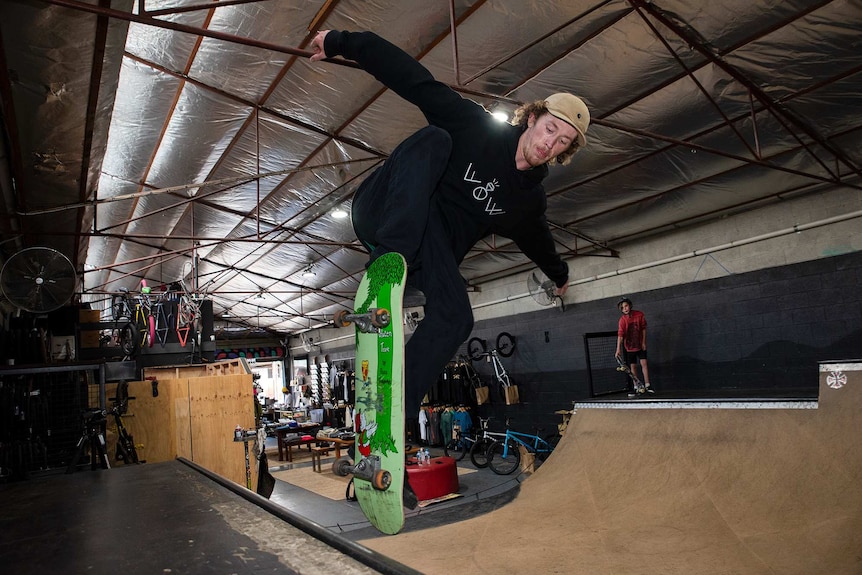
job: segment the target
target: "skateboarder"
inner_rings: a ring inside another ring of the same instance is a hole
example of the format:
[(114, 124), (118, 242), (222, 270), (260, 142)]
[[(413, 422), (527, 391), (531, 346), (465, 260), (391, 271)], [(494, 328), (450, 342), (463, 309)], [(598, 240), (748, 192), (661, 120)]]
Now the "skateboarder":
[(652, 394), (654, 391), (650, 384), (650, 380), (647, 362), (646, 328), (647, 324), (644, 314), (640, 311), (633, 309), (631, 300), (624, 296), (617, 305), (622, 314), (618, 324), (618, 336), (615, 356), (622, 359), (625, 364), (629, 366), (634, 378), (637, 378), (637, 367), (639, 362), (642, 371), (644, 383), (644, 392)]
[(401, 143), (383, 164), (362, 183), (353, 199), (352, 220), (355, 232), (370, 253), (370, 262), (386, 252), (400, 252), (408, 263), (408, 292), (405, 296), (405, 308), (415, 304), (416, 289), (424, 295), (425, 315), (406, 347), (405, 407), (408, 418), (418, 415), (421, 399), (463, 342), (469, 337), (473, 324), (472, 310), (458, 266), (472, 247), (489, 233), (509, 237), (555, 283), (557, 295), (563, 296), (567, 289), (568, 267), (558, 254), (545, 217), (546, 201), (542, 180), (548, 175), (548, 163), (566, 164), (577, 150), (585, 146), (590, 113), (581, 99), (563, 92), (518, 109), (512, 124), (498, 122), (480, 105), (464, 98), (441, 82), (436, 81), (425, 67), (395, 45), (370, 32), (320, 31), (312, 41), (313, 61), (338, 56), (354, 61), (390, 89), (420, 109), (430, 124)]

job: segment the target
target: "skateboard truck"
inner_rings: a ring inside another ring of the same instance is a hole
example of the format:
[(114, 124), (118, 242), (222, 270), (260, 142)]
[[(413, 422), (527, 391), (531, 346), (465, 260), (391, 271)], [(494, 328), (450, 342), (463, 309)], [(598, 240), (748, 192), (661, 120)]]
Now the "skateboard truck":
[(372, 455), (361, 459), (356, 465), (352, 465), (348, 458), (343, 457), (335, 461), (333, 465), (333, 473), (338, 476), (345, 476), (352, 473), (355, 479), (361, 479), (369, 482), (375, 490), (384, 491), (388, 489), (391, 484), (391, 473), (382, 469), (380, 456)]
[(382, 308), (370, 308), (366, 313), (351, 313), (347, 310), (341, 310), (337, 312), (333, 318), (333, 324), (337, 327), (348, 327), (352, 322), (363, 333), (373, 333), (379, 331), (380, 328), (385, 328), (390, 324), (391, 318), (389, 310)]

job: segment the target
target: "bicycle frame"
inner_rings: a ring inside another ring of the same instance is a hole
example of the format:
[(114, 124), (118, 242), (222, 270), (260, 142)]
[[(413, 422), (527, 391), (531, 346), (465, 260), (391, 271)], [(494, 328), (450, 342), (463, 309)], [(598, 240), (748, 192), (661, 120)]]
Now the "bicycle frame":
[(494, 440), (497, 438), (503, 438), (506, 434), (503, 432), (493, 432), (488, 430), (488, 425), (491, 418), (490, 417), (486, 418), (480, 418), (480, 426), (482, 431), (477, 437), (477, 439), (489, 439)]
[(508, 451), (510, 443), (510, 439), (526, 448), (530, 452), (536, 454), (546, 453), (549, 454), (553, 451), (553, 447), (546, 441), (537, 435), (518, 432), (507, 429), (505, 434), (503, 453), (504, 458), (508, 456)]
[(130, 359), (135, 356), (138, 349), (137, 334), (137, 330), (135, 324), (135, 306), (132, 298), (127, 289), (122, 288), (120, 293), (112, 296), (112, 307), (111, 311), (115, 324), (115, 334), (116, 340), (126, 359)]
[(470, 450), (476, 441), (475, 435), (470, 433), (464, 433), (460, 426), (454, 426), (452, 432), (452, 437), (444, 444), (444, 453), (446, 456), (453, 457), (456, 461), (460, 461)]
[(494, 381), (499, 387), (499, 392), (501, 396), (505, 397), (506, 393), (506, 389), (512, 385), (508, 374), (499, 357), (509, 357), (514, 353), (515, 345), (515, 340), (511, 335), (505, 332), (501, 332), (497, 337), (496, 342), (496, 346), (488, 351), (485, 340), (477, 337), (468, 341), (468, 355), (471, 360), (474, 361), (484, 358), (492, 365)]
[(166, 304), (160, 299), (155, 305), (156, 310), (154, 314), (155, 318), (155, 330), (156, 336), (162, 347), (165, 347), (167, 340), (168, 334), (172, 328), (173, 313), (168, 314), (165, 310)]
[(134, 322), (140, 335), (140, 344), (141, 348), (146, 347), (150, 347), (154, 344), (155, 332), (155, 320), (151, 312), (151, 305), (149, 300), (149, 296), (142, 296), (140, 300), (136, 305), (135, 309)]
[(511, 386), (508, 374), (499, 358), (499, 354), (495, 348), (488, 353), (488, 359), (492, 364), (494, 371), (494, 375), (498, 383), (504, 387)]
[(113, 405), (108, 413), (113, 416), (115, 424), (117, 428), (117, 439), (115, 456), (115, 460), (122, 461), (126, 464), (136, 464), (145, 462), (139, 459), (136, 446), (133, 437), (124, 425), (123, 416), (127, 414), (129, 401), (136, 398), (128, 395), (128, 383), (123, 381), (118, 384), (116, 392), (116, 397), (111, 398)]
[(182, 347), (186, 347), (191, 331), (193, 345), (197, 343), (199, 316), (199, 309), (197, 304), (190, 295), (182, 294), (178, 303), (177, 320), (176, 329), (179, 341)]
[(480, 431), (476, 434), (472, 445), (469, 452), (471, 461), (477, 468), (483, 468), (487, 466), (487, 450), (495, 441), (497, 437), (505, 437), (504, 433), (488, 431), (488, 425), (490, 418), (480, 418)]

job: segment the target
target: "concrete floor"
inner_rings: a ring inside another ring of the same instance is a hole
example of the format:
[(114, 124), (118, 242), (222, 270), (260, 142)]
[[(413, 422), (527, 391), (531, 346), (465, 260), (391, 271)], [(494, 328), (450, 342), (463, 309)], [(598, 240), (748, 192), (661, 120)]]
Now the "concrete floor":
[(417, 573), (410, 568), (337, 536), (322, 541), (313, 525), (282, 516), (243, 497), (179, 460), (168, 462), (80, 471), (72, 474), (50, 474), (0, 486), (0, 571), (12, 575), (76, 574), (147, 575), (158, 573), (205, 575), (257, 575), (264, 573), (316, 575), (389, 573), (395, 575)]
[[(459, 491), (460, 497), (414, 510), (405, 509), (405, 531), (424, 528), (434, 525), (441, 525), (491, 511), (510, 501), (516, 496), (522, 481), (528, 478), (527, 474), (498, 475), (488, 468), (476, 469), (467, 454), (463, 460), (457, 463), (457, 467), (476, 472), (459, 475)], [(353, 540), (379, 536), (383, 536), (372, 527), (356, 502), (331, 499), (278, 479), (270, 501), (288, 510), (306, 518), (334, 532)], [(291, 469), (306, 469), (311, 467), (310, 457), (301, 450), (292, 463), (272, 462), (271, 472), (289, 471), (278, 475), (289, 477)], [(433, 457), (444, 456), (443, 449), (433, 447), (428, 450)], [(331, 464), (331, 458), (323, 462), (324, 466)]]

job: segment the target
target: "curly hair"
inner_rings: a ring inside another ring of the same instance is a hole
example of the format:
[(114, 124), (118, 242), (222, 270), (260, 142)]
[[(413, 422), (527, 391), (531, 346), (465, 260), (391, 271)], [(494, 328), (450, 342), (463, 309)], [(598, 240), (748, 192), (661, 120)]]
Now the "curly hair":
[[(512, 124), (520, 127), (525, 130), (528, 126), (528, 119), (532, 113), (537, 119), (543, 115), (549, 113), (544, 100), (537, 100), (536, 102), (524, 104), (515, 110), (513, 115)], [(573, 156), (580, 148), (578, 141), (575, 138), (569, 148), (554, 158), (553, 162), (560, 165), (567, 165), (571, 160)]]

